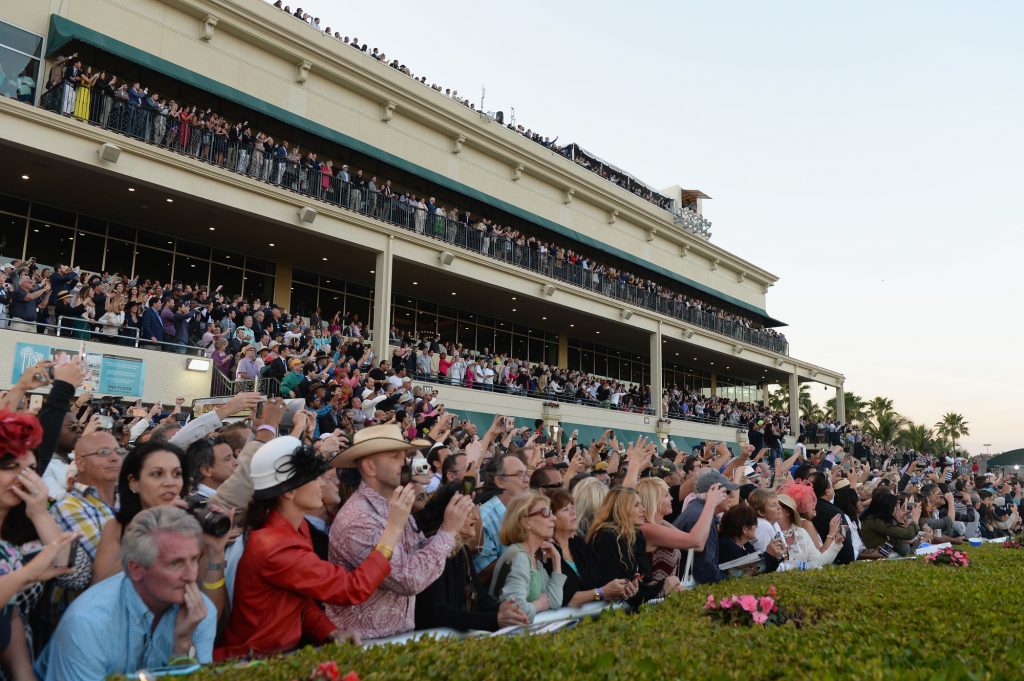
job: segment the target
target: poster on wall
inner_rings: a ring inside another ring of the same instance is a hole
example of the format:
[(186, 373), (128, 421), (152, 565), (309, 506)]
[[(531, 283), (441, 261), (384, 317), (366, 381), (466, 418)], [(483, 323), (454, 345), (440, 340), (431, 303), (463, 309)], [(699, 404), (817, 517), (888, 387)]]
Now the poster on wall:
[[(82, 385), (77, 392), (87, 392), (99, 395), (115, 395), (141, 397), (144, 385), (145, 363), (142, 359), (111, 354), (86, 352), (84, 357), (85, 375)], [(33, 343), (17, 342), (15, 350), (15, 358), (12, 375), (12, 384), (16, 382), (26, 370), (41, 361), (52, 361), (58, 366), (72, 360), (80, 352)]]

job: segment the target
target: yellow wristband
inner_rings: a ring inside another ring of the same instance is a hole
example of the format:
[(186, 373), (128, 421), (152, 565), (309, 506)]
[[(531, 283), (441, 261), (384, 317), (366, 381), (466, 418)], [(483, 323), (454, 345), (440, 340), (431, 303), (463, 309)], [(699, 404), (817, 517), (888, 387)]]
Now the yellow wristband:
[(374, 549), (378, 550), (389, 562), (393, 555), (393, 549), (383, 544), (377, 544)]
[(210, 591), (214, 591), (221, 588), (225, 586), (225, 580), (226, 579), (222, 578), (213, 583), (205, 582), (202, 583), (203, 588)]

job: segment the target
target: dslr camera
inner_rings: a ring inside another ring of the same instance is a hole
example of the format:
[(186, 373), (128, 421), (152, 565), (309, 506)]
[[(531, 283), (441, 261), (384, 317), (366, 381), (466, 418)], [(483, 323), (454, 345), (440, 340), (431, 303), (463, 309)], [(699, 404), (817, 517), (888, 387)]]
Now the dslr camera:
[(188, 510), (199, 522), (204, 534), (217, 538), (223, 537), (231, 531), (232, 521), (228, 516), (208, 508), (206, 499), (201, 497), (194, 497), (188, 500)]

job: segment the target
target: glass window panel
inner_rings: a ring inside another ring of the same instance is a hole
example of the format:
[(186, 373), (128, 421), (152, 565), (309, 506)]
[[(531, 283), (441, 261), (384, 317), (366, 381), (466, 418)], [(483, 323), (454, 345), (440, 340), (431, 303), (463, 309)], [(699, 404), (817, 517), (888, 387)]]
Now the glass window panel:
[(370, 317), (370, 300), (362, 298), (347, 296), (345, 300), (348, 314), (354, 319), (358, 318), (363, 324), (364, 331), (369, 328), (370, 321), (372, 321)]
[(154, 249), (138, 246), (135, 250), (135, 261), (134, 265), (136, 278), (159, 281), (165, 283), (171, 279), (171, 259), (170, 254)]
[(16, 259), (20, 259), (23, 255), (27, 218), (18, 216), (0, 214), (0, 256)]
[(174, 243), (173, 238), (170, 238), (165, 235), (138, 229), (138, 234), (137, 239), (139, 244), (154, 247), (165, 250), (171, 251), (174, 247)]
[(176, 246), (176, 251), (179, 253), (199, 258), (209, 259), (211, 250), (210, 247), (179, 239)]
[(544, 362), (545, 354), (545, 343), (543, 339), (531, 338), (529, 340), (529, 360), (532, 362)]
[(37, 57), (41, 57), (42, 44), (43, 40), (42, 37), (19, 28), (5, 22), (0, 22), (0, 44)]
[(437, 312), (437, 305), (429, 301), (419, 300), (417, 304), (418, 311), (434, 314), (438, 313)]
[(346, 292), (351, 295), (354, 295), (366, 298), (370, 298), (372, 295), (372, 288), (373, 287), (357, 283), (347, 282), (346, 287)]
[(211, 258), (213, 261), (232, 265), (232, 266), (241, 267), (244, 261), (244, 257), (238, 254), (214, 248), (212, 251)]
[(246, 257), (245, 262), (245, 268), (248, 270), (253, 270), (272, 275), (276, 273), (276, 268), (274, 263), (251, 257)]
[(219, 286), (223, 285), (222, 294), (228, 299), (241, 293), (243, 281), (242, 279), (243, 273), (241, 269), (225, 266), (218, 263), (212, 263), (210, 269), (210, 283), (211, 289), (215, 289)]
[(82, 230), (104, 235), (106, 234), (106, 221), (95, 217), (83, 215), (78, 215), (78, 222), (77, 226), (78, 230)]
[(457, 318), (458, 312), (455, 308), (451, 308), (443, 305), (437, 305), (437, 313), (441, 316), (446, 316), (452, 318)]
[(547, 343), (545, 349), (545, 357), (544, 362), (550, 365), (558, 365), (558, 347), (557, 343)]
[(134, 246), (130, 244), (114, 239), (107, 238), (104, 257), (104, 269), (112, 274), (116, 272), (127, 275), (132, 272), (133, 262), (133, 254)]
[(333, 277), (320, 277), (320, 287), (323, 289), (328, 289), (335, 292), (344, 293), (345, 287), (344, 281)]
[(185, 283), (201, 286), (207, 286), (209, 282), (209, 262), (203, 259), (193, 258), (186, 255), (178, 254), (174, 260), (174, 278)]
[(476, 323), (482, 326), (494, 327), (496, 325), (496, 321), (490, 317), (480, 315), (475, 319)]
[(568, 349), (568, 369), (579, 370), (581, 366), (581, 353), (579, 349), (570, 346)]
[(31, 209), (31, 217), (42, 222), (70, 226), (75, 225), (75, 217), (74, 213), (36, 203), (33, 203)]
[(0, 95), (33, 104), (38, 84), (39, 60), (2, 47), (0, 47), (0, 70), (5, 76), (0, 81)]
[(511, 357), (522, 360), (527, 360), (529, 356), (529, 344), (526, 336), (512, 336), (512, 344)]
[(317, 274), (306, 270), (295, 269), (293, 272), (293, 281), (296, 282), (307, 284), (315, 286), (318, 284), (319, 278)]
[[(249, 299), (258, 298), (265, 302), (273, 300), (275, 284), (275, 276), (251, 272), (246, 272), (244, 282), (244, 295)], [(334, 307), (339, 306), (336, 302)], [(339, 294), (329, 294), (336, 296)]]
[(493, 350), (494, 344), (494, 329), (489, 327), (478, 325), (477, 340), (476, 350), (483, 351), (484, 349)]
[(499, 326), (499, 330), (495, 333), (495, 342), (494, 353), (510, 353), (512, 349), (512, 333), (502, 330)]
[(457, 333), (456, 342), (461, 344), (466, 349), (474, 349), (476, 346), (476, 328), (475, 324), (470, 323), (460, 320), (457, 324)]
[(437, 323), (436, 315), (420, 312), (417, 318), (417, 333), (421, 335), (426, 333), (428, 334), (432, 334), (436, 333)]
[(317, 301), (317, 288), (294, 280), (292, 287), (291, 294), (291, 303), (289, 307), (289, 311), (303, 315), (308, 315), (311, 311), (315, 309)]
[(398, 328), (400, 334), (409, 333), (413, 333), (415, 321), (413, 311), (407, 308), (392, 306), (391, 323)]
[(448, 342), (453, 341), (456, 337), (456, 330), (457, 322), (453, 319), (449, 318), (439, 317), (437, 323), (439, 336), (443, 342)]
[(131, 227), (112, 223), (108, 224), (108, 225), (108, 235), (117, 238), (134, 243), (136, 236), (137, 230)]
[(73, 235), (72, 230), (35, 221), (31, 221), (29, 226), (26, 253), (27, 257), (35, 257), (40, 265), (52, 267), (58, 264), (69, 264), (72, 255)]
[(6, 195), (0, 194), (0, 210), (18, 215), (27, 216), (29, 209), (29, 201)]
[(85, 232), (80, 231), (76, 232), (73, 264), (85, 270), (99, 272), (104, 269), (103, 260), (105, 245), (105, 237), (92, 234)]

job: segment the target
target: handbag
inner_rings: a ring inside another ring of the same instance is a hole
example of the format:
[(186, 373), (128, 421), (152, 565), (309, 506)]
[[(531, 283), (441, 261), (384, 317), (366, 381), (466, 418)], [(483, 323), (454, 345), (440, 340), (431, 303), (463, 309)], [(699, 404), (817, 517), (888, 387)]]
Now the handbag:
[(689, 549), (687, 553), (687, 557), (682, 578), (680, 584), (682, 588), (688, 590), (692, 589), (696, 586), (696, 582), (693, 576), (692, 572), (694, 556), (694, 549)]

